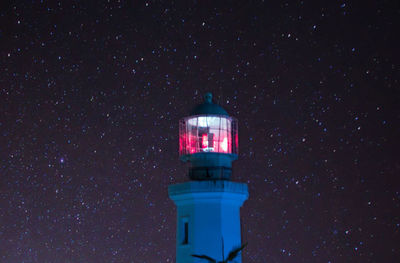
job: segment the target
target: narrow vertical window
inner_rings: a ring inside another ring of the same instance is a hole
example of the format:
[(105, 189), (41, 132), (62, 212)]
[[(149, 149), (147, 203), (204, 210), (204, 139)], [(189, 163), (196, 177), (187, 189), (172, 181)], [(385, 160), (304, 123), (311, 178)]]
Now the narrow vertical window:
[(188, 234), (189, 229), (188, 222), (185, 222), (184, 225), (184, 235), (183, 244), (188, 244), (188, 236), (189, 232)]
[(186, 245), (189, 244), (189, 222), (188, 217), (183, 217), (181, 218), (180, 231), (180, 242), (182, 245)]

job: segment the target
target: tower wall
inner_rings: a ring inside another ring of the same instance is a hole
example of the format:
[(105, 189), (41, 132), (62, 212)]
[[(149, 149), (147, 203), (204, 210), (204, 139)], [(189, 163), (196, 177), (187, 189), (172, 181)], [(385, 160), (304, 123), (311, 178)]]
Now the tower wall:
[[(171, 185), (169, 187), (169, 196), (175, 203), (177, 207), (177, 226), (176, 249), (176, 263), (204, 263), (204, 260), (195, 258), (190, 255), (194, 254), (201, 255), (206, 255), (219, 261), (222, 260), (222, 248), (224, 245), (224, 257), (226, 258), (231, 250), (241, 245), (240, 208), (245, 200), (248, 198), (248, 190), (246, 184), (219, 180), (215, 181), (191, 181), (186, 183)], [(236, 258), (236, 262), (241, 263), (241, 254)]]

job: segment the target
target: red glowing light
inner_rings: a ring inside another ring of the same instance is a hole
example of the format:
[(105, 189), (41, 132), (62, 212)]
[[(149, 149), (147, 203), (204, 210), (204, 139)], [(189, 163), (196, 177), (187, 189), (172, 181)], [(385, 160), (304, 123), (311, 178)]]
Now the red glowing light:
[(208, 146), (208, 136), (207, 134), (203, 134), (202, 137), (201, 148), (207, 148)]
[(180, 148), (179, 146), (180, 155), (200, 153), (209, 152), (224, 153), (226, 154), (237, 153), (238, 138), (237, 131), (237, 122), (234, 122), (231, 118), (216, 116), (195, 116), (193, 117), (185, 118), (180, 123)]

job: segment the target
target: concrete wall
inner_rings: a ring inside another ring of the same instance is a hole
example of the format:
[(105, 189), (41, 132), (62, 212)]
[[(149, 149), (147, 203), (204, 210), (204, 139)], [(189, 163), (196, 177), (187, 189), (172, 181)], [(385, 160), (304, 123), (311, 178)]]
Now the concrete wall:
[[(231, 250), (241, 245), (240, 220), (240, 208), (243, 203), (248, 197), (247, 185), (228, 181), (192, 181), (186, 183), (173, 185), (169, 186), (169, 196), (174, 201), (177, 206), (177, 223), (176, 254), (177, 263), (204, 263), (208, 261), (195, 258), (190, 255), (194, 254), (207, 255), (219, 261), (222, 260), (222, 237), (224, 244), (224, 254), (225, 259)], [(188, 235), (187, 244), (185, 244), (185, 222), (188, 222)], [(241, 263), (241, 256), (238, 256), (236, 262)]]

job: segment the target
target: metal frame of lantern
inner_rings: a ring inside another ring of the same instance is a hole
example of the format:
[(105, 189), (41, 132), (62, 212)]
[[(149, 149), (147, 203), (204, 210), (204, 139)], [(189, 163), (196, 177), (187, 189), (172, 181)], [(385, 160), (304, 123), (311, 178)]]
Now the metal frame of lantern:
[(229, 179), (231, 172), (232, 161), (237, 159), (238, 153), (238, 122), (236, 118), (224, 115), (205, 114), (186, 117), (180, 120), (179, 125), (179, 152), (181, 160), (185, 162), (189, 161), (192, 165), (189, 171), (189, 177), (196, 180), (215, 179)]
[(236, 118), (223, 115), (196, 115), (183, 118), (179, 122), (179, 153), (181, 157), (198, 153), (217, 153), (238, 155), (238, 123)]

